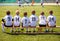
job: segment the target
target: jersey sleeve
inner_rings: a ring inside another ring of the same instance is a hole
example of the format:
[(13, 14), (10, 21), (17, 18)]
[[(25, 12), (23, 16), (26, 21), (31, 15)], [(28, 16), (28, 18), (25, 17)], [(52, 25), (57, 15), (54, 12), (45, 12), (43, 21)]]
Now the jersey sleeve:
[(3, 20), (6, 20), (2, 18), (2, 22), (6, 22)]

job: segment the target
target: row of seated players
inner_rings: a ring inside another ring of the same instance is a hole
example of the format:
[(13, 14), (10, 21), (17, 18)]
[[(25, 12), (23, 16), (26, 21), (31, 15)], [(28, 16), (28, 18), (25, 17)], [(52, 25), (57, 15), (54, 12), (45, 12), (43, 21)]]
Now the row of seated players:
[[(6, 28), (11, 27), (11, 30), (9, 31), (13, 32), (14, 31), (15, 33), (16, 29), (16, 26), (18, 28), (18, 32), (20, 32), (20, 27), (20, 23), (22, 23), (22, 29), (21, 29), (22, 31), (25, 27), (26, 28), (26, 32), (30, 31), (28, 29), (30, 26), (33, 30), (34, 33), (36, 29), (35, 30), (37, 22), (39, 21), (39, 23), (38, 31), (41, 32), (42, 31), (42, 27), (46, 27), (45, 32), (46, 31), (47, 33), (49, 30), (53, 31), (53, 29), (56, 25), (56, 18), (57, 17), (53, 16), (53, 11), (52, 10), (50, 11), (49, 12), (50, 15), (46, 18), (46, 15), (45, 17), (44, 12), (41, 12), (39, 18), (39, 20), (38, 19), (36, 15), (35, 14), (35, 10), (32, 11), (32, 15), (28, 18), (27, 16), (27, 12), (23, 12), (25, 13), (23, 15), (25, 16), (21, 19), (19, 15), (19, 10), (16, 10), (16, 17), (15, 15), (13, 19), (11, 15), (10, 16), (10, 11), (8, 11), (7, 10), (6, 15), (2, 20), (2, 31), (5, 32), (5, 31), (4, 27), (8, 27)], [(47, 29), (46, 25), (47, 26), (49, 27)]]

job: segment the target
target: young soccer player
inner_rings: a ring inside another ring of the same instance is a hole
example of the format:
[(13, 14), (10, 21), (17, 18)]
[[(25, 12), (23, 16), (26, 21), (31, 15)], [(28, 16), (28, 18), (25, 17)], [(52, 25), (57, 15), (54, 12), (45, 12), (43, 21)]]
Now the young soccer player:
[(16, 10), (16, 16), (15, 14), (13, 21), (14, 19), (14, 31), (16, 31), (16, 27), (18, 27), (18, 32), (20, 32), (20, 21), (21, 19), (19, 15), (19, 10)]
[(18, 5), (21, 6), (22, 4), (22, 0), (18, 0)]
[(57, 6), (59, 2), (57, 1), (59, 0), (56, 0), (56, 2)]
[(30, 25), (33, 29), (33, 32), (35, 32), (36, 25), (38, 20), (37, 16), (35, 14), (35, 9), (34, 11), (33, 9), (32, 14), (29, 19), (30, 19)]
[(44, 1), (45, 0), (41, 0), (41, 6), (44, 7), (43, 5)]
[(47, 17), (47, 22), (49, 27), (51, 28), (49, 28), (53, 33), (53, 28), (56, 27), (56, 18), (53, 14), (53, 13), (52, 9), (49, 13), (51, 14)]
[(26, 32), (28, 32), (29, 22), (30, 22), (28, 17), (27, 16), (27, 12), (24, 12), (24, 16), (21, 21), (22, 23), (22, 27), (23, 29), (26, 28)]
[(47, 22), (46, 19), (46, 15), (45, 17), (44, 12), (41, 12), (40, 16), (39, 17), (39, 27), (41, 28), (38, 28), (38, 31), (41, 32), (42, 28), (42, 27), (46, 27)]
[(29, 4), (29, 0), (24, 0), (27, 4), (28, 6)]
[(13, 28), (13, 24), (12, 20), (13, 22), (12, 17), (10, 14), (10, 11), (8, 11), (7, 10), (6, 15), (2, 20), (2, 31), (5, 32), (4, 27), (8, 27), (6, 28), (11, 27), (12, 27), (11, 31), (12, 33)]
[(32, 7), (34, 4), (34, 0), (32, 0), (32, 5), (31, 3)]

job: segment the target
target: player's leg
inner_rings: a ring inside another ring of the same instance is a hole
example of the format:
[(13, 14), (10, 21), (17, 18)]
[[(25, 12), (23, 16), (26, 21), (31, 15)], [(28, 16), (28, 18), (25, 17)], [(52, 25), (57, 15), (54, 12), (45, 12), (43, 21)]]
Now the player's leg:
[(41, 6), (44, 7), (43, 3), (41, 3)]
[(24, 27), (22, 22), (22, 27), (21, 31), (23, 32), (24, 31)]
[(51, 26), (50, 31), (53, 32), (55, 27), (57, 26), (55, 25), (53, 26)]
[(13, 23), (11, 26), (8, 27), (12, 28), (10, 30), (11, 33), (15, 31), (14, 30)]
[(28, 26), (24, 27), (26, 28), (26, 32), (29, 32)]
[(29, 27), (28, 28), (30, 33), (31, 31), (31, 25), (29, 23)]
[(4, 27), (4, 22), (2, 22), (2, 31), (5, 32)]
[(38, 32), (41, 32), (42, 30), (42, 28), (40, 24), (39, 23)]
[(18, 28), (18, 32), (20, 32), (20, 23), (19, 26), (15, 26)]
[(49, 32), (50, 27), (48, 23), (47, 22), (45, 32)]
[(36, 32), (36, 26), (32, 26), (33, 30), (33, 32)]

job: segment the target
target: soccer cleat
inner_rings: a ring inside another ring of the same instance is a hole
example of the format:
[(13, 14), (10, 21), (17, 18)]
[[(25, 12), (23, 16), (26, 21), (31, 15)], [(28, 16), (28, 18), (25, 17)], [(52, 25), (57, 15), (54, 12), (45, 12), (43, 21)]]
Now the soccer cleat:
[(23, 31), (25, 29), (20, 29)]
[(35, 32), (37, 31), (32, 31)]
[(30, 30), (29, 32), (31, 32)]

